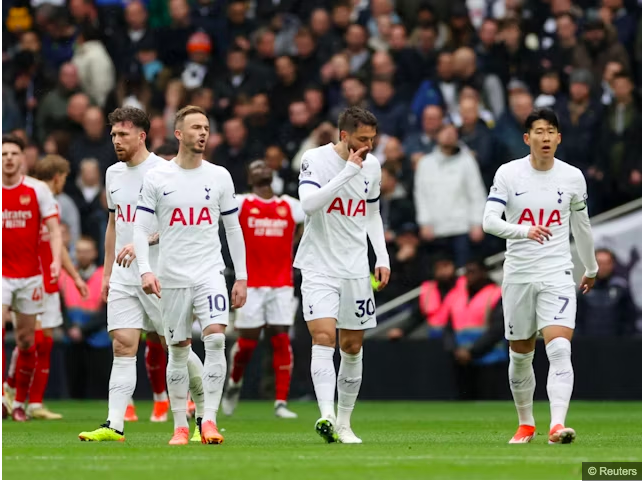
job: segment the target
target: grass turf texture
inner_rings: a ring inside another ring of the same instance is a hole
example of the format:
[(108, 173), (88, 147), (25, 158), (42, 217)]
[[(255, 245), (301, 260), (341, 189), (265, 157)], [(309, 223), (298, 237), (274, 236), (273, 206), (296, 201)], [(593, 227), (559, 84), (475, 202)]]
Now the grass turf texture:
[(572, 402), (568, 424), (579, 433), (573, 445), (548, 445), (548, 403), (536, 403), (537, 437), (528, 445), (507, 445), (518, 425), (513, 403), (358, 402), (353, 421), (353, 429), (364, 441), (363, 445), (326, 445), (313, 430), (319, 412), (315, 403), (291, 403), (290, 407), (300, 415), (297, 420), (275, 419), (271, 402), (242, 402), (232, 418), (219, 418), (219, 427), (224, 429), (225, 443), (219, 446), (195, 444), (175, 447), (167, 445), (172, 433), (172, 422), (157, 424), (148, 422), (152, 403), (137, 403), (138, 423), (126, 423), (126, 443), (81, 443), (76, 436), (80, 431), (96, 429), (104, 420), (107, 402), (50, 402), (50, 409), (65, 414), (63, 421), (32, 421), (26, 424), (5, 420), (2, 424), (2, 476), (6, 479), (356, 479), (581, 479), (581, 463), (588, 461), (642, 461), (642, 403), (590, 402)]

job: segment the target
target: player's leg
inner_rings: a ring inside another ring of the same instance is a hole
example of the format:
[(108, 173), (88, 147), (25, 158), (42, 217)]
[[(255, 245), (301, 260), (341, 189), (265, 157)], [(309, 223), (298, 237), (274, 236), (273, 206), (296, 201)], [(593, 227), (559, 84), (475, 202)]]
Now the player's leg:
[(19, 352), (17, 362), (15, 379), (16, 383), (16, 393), (13, 405), (12, 416), (15, 421), (27, 421), (25, 405), (35, 368), (37, 357), (35, 342), (35, 334), (36, 314), (28, 314), (18, 313), (16, 317), (16, 341)]
[[(17, 346), (12, 350), (8, 367), (6, 371), (6, 379), (3, 380), (3, 401), (6, 405), (9, 412), (12, 411), (16, 391), (15, 376), (16, 369), (18, 361), (19, 351)], [(4, 375), (4, 369), (3, 371), (3, 377)]]
[(293, 288), (289, 287), (270, 289), (266, 307), (266, 318), (268, 326), (266, 332), (270, 338), (273, 350), (273, 367), (275, 375), (275, 416), (282, 418), (296, 418), (297, 414), (287, 409), (287, 401), (290, 387), (293, 364), (293, 359), (289, 331), (294, 321), (293, 302)]
[(159, 335), (155, 332), (150, 330), (146, 332), (145, 364), (148, 377), (152, 388), (154, 405), (150, 421), (155, 422), (166, 422), (169, 409), (169, 401), (166, 390), (166, 378), (167, 356)]
[(519, 426), (517, 431), (509, 443), (513, 444), (526, 443), (530, 442), (535, 434), (535, 421), (533, 415), (533, 400), (536, 383), (534, 371), (532, 363), (534, 355), (536, 336), (536, 325), (535, 310), (537, 291), (537, 286), (530, 284), (503, 284), (502, 290), (505, 331), (505, 337), (510, 343), (508, 378), (518, 417)]
[(540, 293), (538, 300), (538, 323), (545, 341), (547, 356), (549, 360), (549, 371), (547, 381), (547, 392), (549, 397), (551, 417), (549, 437), (549, 444), (562, 444), (571, 443), (575, 438), (575, 431), (565, 425), (567, 414), (574, 385), (574, 372), (571, 360), (571, 342), (575, 326), (576, 304), (576, 294), (574, 285), (569, 285), (564, 287), (548, 286)]
[(230, 351), (229, 375), (222, 401), (222, 409), (224, 414), (228, 416), (232, 415), (239, 401), (243, 378), (245, 370), (258, 344), (261, 332), (265, 323), (265, 305), (267, 290), (263, 288), (255, 288), (249, 287), (247, 291), (247, 298), (246, 303), (237, 313), (237, 317), (235, 321), (235, 327), (240, 335)]
[[(7, 418), (11, 410), (11, 406), (8, 405), (7, 394), (5, 391), (6, 382), (5, 375), (5, 348), (4, 341), (6, 328), (6, 324), (11, 321), (10, 308), (12, 297), (12, 292), (10, 291), (9, 284), (5, 278), (3, 278), (2, 299), (3, 303), (2, 308), (2, 354), (3, 358), (2, 360), (3, 364), (2, 375), (2, 392), (3, 396), (2, 401), (2, 415), (3, 419)], [(13, 397), (12, 395), (11, 405), (13, 401)]]

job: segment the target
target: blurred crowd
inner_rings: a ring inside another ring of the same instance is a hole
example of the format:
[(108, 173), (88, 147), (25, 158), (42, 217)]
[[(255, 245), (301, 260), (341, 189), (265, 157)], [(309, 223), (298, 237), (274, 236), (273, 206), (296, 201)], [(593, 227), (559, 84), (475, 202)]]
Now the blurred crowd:
[(382, 212), (393, 265), (390, 298), (419, 285), (430, 272), (430, 252), (447, 252), (459, 268), (473, 256), (488, 255), (503, 249), (502, 242), (484, 236), (481, 225), (485, 197), (498, 165), (529, 153), (522, 139), (524, 121), (534, 106), (553, 106), (560, 118), (563, 138), (558, 157), (583, 170), (588, 180), (590, 214), (602, 212), (642, 196), (642, 18), (639, 0), (309, 0), (15, 0), (3, 2), (3, 52), (2, 129), (22, 136), (28, 142), (26, 171), (30, 172), (43, 154), (60, 153), (72, 164), (67, 184), (59, 199), (66, 241), (73, 256), (79, 247), (90, 267), (101, 263), (107, 213), (104, 192), (104, 171), (116, 160), (105, 115), (118, 106), (135, 106), (150, 113), (149, 149), (170, 159), (177, 149), (173, 133), (173, 115), (187, 103), (203, 107), (211, 116), (211, 133), (205, 158), (230, 170), (238, 192), (248, 191), (246, 168), (249, 162), (262, 157), (274, 171), (274, 192), (297, 196), (298, 172), (304, 150), (337, 140), (336, 120), (342, 108), (357, 105), (370, 109), (378, 117), (380, 134), (375, 152), (382, 164)]

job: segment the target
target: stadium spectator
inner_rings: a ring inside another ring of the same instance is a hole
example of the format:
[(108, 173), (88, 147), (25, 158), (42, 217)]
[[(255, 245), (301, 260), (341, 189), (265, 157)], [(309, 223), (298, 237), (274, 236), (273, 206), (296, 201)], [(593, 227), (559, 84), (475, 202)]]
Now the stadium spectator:
[(378, 130), (381, 134), (385, 134), (397, 137), (403, 137), (408, 129), (408, 119), (407, 106), (399, 101), (392, 81), (384, 78), (374, 78), (371, 84), (370, 93), (372, 98), (369, 110), (378, 118)]
[(77, 66), (81, 87), (98, 106), (104, 107), (108, 95), (115, 86), (115, 69), (113, 63), (100, 39), (100, 32), (94, 27), (86, 24), (82, 26), (76, 39), (77, 45), (72, 61)]
[[(393, 243), (403, 226), (415, 225), (415, 215), (413, 203), (402, 184), (398, 183), (397, 173), (397, 169), (393, 162), (387, 162), (382, 166), (381, 183), (380, 211), (384, 227), (386, 242)], [(406, 230), (409, 234), (412, 229)]]
[(456, 102), (457, 88), (454, 77), (453, 54), (447, 50), (440, 52), (437, 58), (437, 62), (436, 75), (434, 79), (426, 79), (422, 81), (414, 95), (411, 106), (412, 112), (418, 121), (421, 119), (426, 106), (433, 105), (439, 106), (446, 112), (456, 111), (457, 106)]
[(529, 149), (523, 140), (524, 125), (527, 117), (533, 109), (533, 98), (529, 93), (523, 92), (517, 92), (509, 95), (509, 109), (500, 117), (494, 130), (494, 134), (503, 147), (506, 154), (505, 160), (511, 160), (523, 157), (529, 154)]
[(105, 230), (107, 215), (102, 205), (101, 198), (103, 194), (103, 187), (104, 183), (100, 168), (100, 164), (98, 160), (94, 158), (85, 158), (80, 162), (79, 171), (77, 178), (73, 180), (75, 188), (69, 193), (77, 206), (80, 213), (82, 234), (95, 239), (101, 239)]
[(116, 159), (110, 136), (106, 130), (105, 119), (102, 110), (97, 107), (89, 107), (85, 112), (82, 120), (83, 134), (75, 138), (70, 147), (70, 163), (71, 169), (69, 177), (72, 177), (71, 182), (79, 170), (79, 166), (82, 159), (89, 158), (93, 158), (98, 159), (100, 169), (100, 173), (103, 179), (108, 167), (114, 163)]
[(303, 100), (292, 102), (289, 106), (289, 121), (282, 126), (278, 135), (279, 142), (288, 158), (294, 157), (299, 150), (302, 143), (308, 136), (311, 131), (311, 118), (307, 105)]
[(38, 110), (36, 121), (37, 140), (42, 143), (52, 131), (58, 128), (65, 122), (66, 118), (67, 105), (71, 96), (79, 91), (80, 86), (77, 68), (73, 63), (69, 62), (62, 65), (59, 71), (58, 80), (58, 85), (44, 96)]
[[(468, 47), (463, 47), (454, 52), (453, 59), (453, 67), (456, 78), (461, 85), (468, 85), (473, 87), (480, 92), (483, 103), (489, 107), (495, 118), (499, 118), (504, 111), (505, 107), (505, 100), (504, 91), (499, 77), (493, 74), (485, 74), (477, 70), (476, 60), (476, 56), (473, 50)], [(449, 111), (456, 111), (456, 105), (449, 104)]]
[(584, 27), (584, 32), (581, 40), (575, 48), (573, 60), (573, 67), (587, 69), (591, 71), (593, 78), (598, 79), (602, 77), (605, 67), (609, 60), (615, 60), (621, 63), (625, 69), (629, 69), (629, 62), (627, 53), (623, 46), (618, 42), (616, 33), (612, 27), (607, 27), (602, 19), (595, 19), (586, 23)]
[(419, 160), (423, 155), (430, 154), (434, 149), (437, 143), (437, 135), (444, 124), (444, 113), (442, 108), (438, 105), (427, 105), (423, 111), (421, 118), (422, 132), (408, 134), (403, 144), (403, 149), (405, 153), (411, 159), (413, 170)]

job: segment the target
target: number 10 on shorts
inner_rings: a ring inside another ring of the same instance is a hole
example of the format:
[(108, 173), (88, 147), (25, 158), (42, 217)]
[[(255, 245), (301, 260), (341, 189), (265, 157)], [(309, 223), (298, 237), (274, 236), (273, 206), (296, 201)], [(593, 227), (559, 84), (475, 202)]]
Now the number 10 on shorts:
[(210, 318), (215, 318), (222, 314), (215, 314), (214, 310), (221, 312), (225, 312), (227, 307), (226, 304), (226, 299), (224, 295), (220, 294), (210, 295), (207, 297), (209, 304)]

